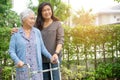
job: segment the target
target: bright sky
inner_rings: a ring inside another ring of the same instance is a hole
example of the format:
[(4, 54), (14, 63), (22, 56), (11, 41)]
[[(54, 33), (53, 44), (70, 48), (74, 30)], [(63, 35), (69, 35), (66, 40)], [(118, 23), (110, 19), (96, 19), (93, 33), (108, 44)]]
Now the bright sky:
[[(88, 10), (92, 8), (94, 12), (96, 12), (100, 10), (101, 9), (113, 6), (113, 5), (117, 5), (119, 3), (115, 2), (113, 1), (115, 0), (61, 0), (64, 2), (68, 3), (69, 2), (73, 10), (74, 8), (75, 12), (77, 10), (82, 8), (82, 7), (86, 10)], [(28, 0), (12, 0), (14, 1), (13, 4), (13, 10), (14, 10), (18, 13), (19, 13), (24, 9), (26, 8), (26, 4)], [(33, 4), (37, 6), (38, 5), (38, 1), (37, 0), (33, 0)]]
[(118, 3), (113, 0), (68, 0), (64, 0), (62, 1), (68, 2), (69, 1), (69, 2), (74, 10), (77, 10), (82, 8), (82, 7), (86, 10), (93, 9), (94, 12), (96, 12), (102, 9), (110, 7), (118, 4)]
[[(18, 14), (24, 10), (25, 8), (26, 10), (27, 5), (29, 0), (13, 0), (13, 10), (17, 12)], [(33, 5), (37, 6), (38, 5), (38, 1), (36, 0), (31, 0), (33, 1)]]

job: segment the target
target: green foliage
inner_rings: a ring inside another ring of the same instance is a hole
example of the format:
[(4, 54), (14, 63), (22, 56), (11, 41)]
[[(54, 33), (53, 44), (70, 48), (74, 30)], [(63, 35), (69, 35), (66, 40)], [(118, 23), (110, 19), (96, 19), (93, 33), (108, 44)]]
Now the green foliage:
[(67, 68), (63, 66), (61, 67), (62, 71), (61, 69), (62, 73), (62, 79), (64, 80), (68, 80), (68, 76), (70, 76), (72, 72), (70, 71), (72, 70), (67, 69)]
[(6, 26), (5, 25), (6, 23), (4, 22), (8, 19), (6, 19), (7, 13), (6, 13), (8, 9), (9, 11), (12, 6), (12, 0), (0, 0), (0, 27)]
[(120, 62), (115, 62), (111, 63), (107, 62), (109, 63), (102, 63), (98, 64), (98, 66), (96, 70), (95, 75), (96, 79), (100, 80), (104, 79), (115, 78), (119, 79), (120, 77)]
[(10, 35), (11, 37), (10, 32), (11, 28), (3, 27), (1, 28), (0, 29), (0, 38), (1, 36), (0, 41), (0, 51), (2, 48), (3, 51), (8, 49), (9, 39), (10, 41)]
[(7, 61), (8, 59), (9, 61), (9, 57), (10, 58), (8, 54), (8, 50), (10, 38), (11, 34), (10, 36), (10, 31), (11, 29), (6, 27), (2, 27), (1, 29), (0, 27), (0, 38), (1, 36), (0, 41), (0, 66), (4, 66), (8, 64)]
[(66, 4), (62, 2), (58, 3), (60, 4), (57, 4), (56, 10), (55, 8), (54, 11), (55, 16), (56, 16), (62, 21), (66, 20), (70, 15), (70, 6), (69, 6)]
[(7, 11), (3, 14), (2, 15), (0, 18), (1, 18), (0, 23), (0, 27), (6, 27), (4, 26), (9, 27), (15, 27), (15, 25), (16, 23), (16, 26), (20, 26), (20, 19), (17, 13), (11, 10), (5, 10)]
[(120, 1), (120, 0), (113, 0), (119, 3)]
[(4, 26), (11, 27), (17, 27), (18, 26), (19, 27), (21, 25), (20, 20), (20, 18), (16, 12), (11, 10), (7, 10), (9, 11), (6, 11), (5, 16), (6, 14), (6, 18)]
[[(2, 80), (10, 80), (11, 74), (11, 70), (12, 68), (8, 66), (12, 66), (13, 64), (12, 60), (11, 60), (9, 55), (8, 54), (8, 50), (10, 38), (11, 34), (10, 36), (11, 33), (10, 32), (11, 28), (7, 27), (0, 27), (0, 38), (1, 36), (0, 41), (0, 67), (2, 70), (0, 73), (1, 78), (2, 76)], [(1, 73), (2, 71), (2, 75)]]
[[(64, 66), (63, 65), (61, 69), (62, 71), (62, 76), (63, 80), (71, 80), (69, 79), (76, 80), (83, 80), (81, 79), (90, 80), (90, 79), (94, 80), (94, 77), (90, 77), (94, 75), (94, 72), (89, 72), (91, 71), (87, 72), (85, 70), (85, 66), (73, 65), (75, 64), (71, 65), (70, 69), (69, 69)], [(87, 76), (87, 77), (86, 78), (86, 76)]]
[(110, 63), (100, 63), (97, 68), (96, 71), (95, 75), (96, 79), (100, 80), (110, 78), (112, 77), (112, 64)]
[[(94, 66), (96, 70), (97, 63), (99, 60), (100, 58), (100, 61), (106, 62), (107, 59), (109, 60), (107, 62), (112, 62), (117, 59), (114, 59), (118, 57), (119, 57), (120, 45), (120, 29), (120, 25), (106, 25), (104, 26), (78, 26), (73, 28), (69, 27), (66, 27), (64, 28), (65, 32), (65, 39), (63, 56), (63, 60), (65, 60), (67, 61), (66, 66), (69, 68), (72, 63), (71, 62), (71, 61), (75, 61), (73, 63), (81, 65), (86, 65), (86, 71), (90, 69), (87, 67), (93, 68)], [(104, 66), (110, 70), (103, 71), (105, 70), (101, 70), (105, 75), (110, 76), (111, 67), (106, 66)], [(104, 79), (107, 76), (103, 76)], [(95, 76), (91, 77), (89, 78), (95, 78), (93, 77)], [(115, 67), (118, 69), (120, 68)], [(109, 57), (110, 59), (108, 59)], [(111, 65), (110, 63), (109, 65)]]
[(11, 79), (11, 75), (12, 67), (9, 67), (5, 66), (2, 71), (2, 79), (5, 80), (10, 80)]
[(120, 79), (120, 57), (118, 60), (113, 63), (112, 64), (112, 76), (115, 78)]
[(1, 14), (4, 13), (4, 12), (12, 7), (12, 0), (0, 0), (0, 12)]
[(27, 6), (28, 6), (28, 8), (32, 9), (35, 13), (36, 15), (37, 13), (38, 5), (37, 7), (33, 5), (33, 4), (32, 0), (29, 0), (29, 2)]

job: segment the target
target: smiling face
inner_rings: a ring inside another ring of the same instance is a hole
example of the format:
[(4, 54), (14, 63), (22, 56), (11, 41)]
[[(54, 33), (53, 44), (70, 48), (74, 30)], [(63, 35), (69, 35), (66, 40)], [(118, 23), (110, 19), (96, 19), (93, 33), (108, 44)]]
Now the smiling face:
[(52, 13), (51, 7), (48, 5), (47, 5), (43, 7), (42, 12), (42, 17), (45, 19), (43, 20), (50, 19), (51, 19)]
[(34, 26), (35, 22), (35, 15), (32, 13), (30, 13), (27, 17), (23, 19), (23, 25), (30, 27)]

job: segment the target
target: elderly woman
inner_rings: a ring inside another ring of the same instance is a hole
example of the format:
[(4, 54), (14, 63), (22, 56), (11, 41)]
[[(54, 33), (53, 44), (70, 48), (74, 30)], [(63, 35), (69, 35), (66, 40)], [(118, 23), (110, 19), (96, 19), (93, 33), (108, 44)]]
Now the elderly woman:
[[(28, 9), (24, 11), (20, 14), (21, 22), (22, 22), (22, 26), (18, 31), (18, 32), (13, 34), (11, 37), (9, 49), (9, 52), (12, 59), (15, 63), (16, 67), (17, 65), (16, 72), (16, 80), (30, 80), (28, 79), (28, 75), (27, 68), (23, 65), (27, 63), (30, 64), (32, 71), (41, 70), (42, 70), (42, 61), (41, 54), (42, 54), (52, 61), (54, 61), (52, 57), (48, 51), (46, 49), (44, 45), (40, 31), (34, 27), (33, 26), (35, 22), (35, 16), (34, 12), (30, 9)], [(43, 73), (37, 73), (39, 74), (32, 75), (32, 80), (43, 80)]]

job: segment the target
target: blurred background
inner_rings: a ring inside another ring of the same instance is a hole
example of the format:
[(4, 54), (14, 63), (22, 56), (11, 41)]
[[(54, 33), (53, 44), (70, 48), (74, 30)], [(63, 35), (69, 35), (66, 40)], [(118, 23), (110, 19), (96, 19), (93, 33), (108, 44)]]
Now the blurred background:
[(13, 65), (14, 65), (8, 53), (8, 48), (11, 34), (10, 32), (13, 27), (20, 27), (21, 25), (19, 16), (20, 12), (27, 8), (31, 8), (37, 15), (37, 8), (39, 4), (45, 1), (49, 2), (52, 4), (54, 11), (55, 16), (59, 18), (65, 31), (65, 41), (64, 46), (62, 52), (63, 53), (62, 60), (61, 68), (62, 76), (62, 80), (120, 80), (120, 3), (119, 5), (120, 0), (0, 0), (0, 80), (11, 80), (12, 74)]

